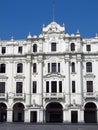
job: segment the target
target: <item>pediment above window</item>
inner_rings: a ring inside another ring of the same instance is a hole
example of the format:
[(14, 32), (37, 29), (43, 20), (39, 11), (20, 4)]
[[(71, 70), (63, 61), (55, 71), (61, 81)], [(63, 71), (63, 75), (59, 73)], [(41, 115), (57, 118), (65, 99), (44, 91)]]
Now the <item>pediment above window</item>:
[(58, 73), (50, 73), (46, 75), (45, 74), (44, 78), (65, 78), (65, 76)]

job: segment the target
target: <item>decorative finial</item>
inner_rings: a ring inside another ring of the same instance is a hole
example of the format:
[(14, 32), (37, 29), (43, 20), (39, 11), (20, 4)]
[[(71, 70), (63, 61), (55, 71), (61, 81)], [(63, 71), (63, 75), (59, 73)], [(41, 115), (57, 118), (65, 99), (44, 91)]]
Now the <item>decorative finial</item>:
[(80, 32), (78, 28), (77, 30), (77, 34), (80, 34)]
[(27, 37), (27, 39), (31, 39), (32, 37), (30, 31), (29, 34)]
[(11, 41), (14, 41), (14, 37), (12, 35), (11, 37)]
[(98, 38), (98, 34), (96, 32), (96, 38)]

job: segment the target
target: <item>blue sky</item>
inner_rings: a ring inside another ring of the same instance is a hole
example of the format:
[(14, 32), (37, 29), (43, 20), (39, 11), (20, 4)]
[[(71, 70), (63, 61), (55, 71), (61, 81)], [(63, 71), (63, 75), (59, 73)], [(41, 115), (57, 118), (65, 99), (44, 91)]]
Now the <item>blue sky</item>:
[[(52, 8), (52, 0), (0, 0), (0, 38), (4, 40), (10, 40), (11, 36), (14, 36), (14, 39), (25, 39), (29, 32), (31, 32), (32, 35), (39, 35), (42, 31), (42, 26), (43, 24), (47, 25), (51, 22), (53, 21)], [(55, 0), (54, 10), (54, 14), (55, 20), (56, 22), (62, 25), (64, 23), (66, 28), (66, 32), (70, 34), (76, 33), (77, 29), (79, 29), (82, 37), (95, 37), (95, 34), (98, 33), (98, 0)]]

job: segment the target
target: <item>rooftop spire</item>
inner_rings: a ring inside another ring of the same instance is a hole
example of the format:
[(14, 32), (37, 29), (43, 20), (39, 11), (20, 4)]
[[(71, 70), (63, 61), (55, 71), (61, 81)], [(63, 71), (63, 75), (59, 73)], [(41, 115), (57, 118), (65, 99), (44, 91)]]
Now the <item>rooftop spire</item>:
[(52, 18), (53, 22), (55, 18), (54, 15), (54, 10), (55, 0), (52, 0)]

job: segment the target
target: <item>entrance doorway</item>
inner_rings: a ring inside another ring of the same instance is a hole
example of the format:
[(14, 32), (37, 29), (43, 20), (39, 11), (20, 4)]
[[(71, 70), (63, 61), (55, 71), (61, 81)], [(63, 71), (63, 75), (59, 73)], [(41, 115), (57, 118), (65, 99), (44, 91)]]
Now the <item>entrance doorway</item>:
[(71, 111), (71, 123), (78, 123), (78, 112), (76, 111)]
[(13, 122), (24, 122), (24, 105), (21, 103), (16, 103), (13, 108)]
[(2, 103), (0, 103), (0, 122), (6, 122), (7, 120), (7, 108), (6, 104)]
[(37, 121), (37, 111), (31, 111), (30, 115), (32, 116), (30, 118), (31, 122), (36, 123)]
[(87, 103), (85, 106), (84, 115), (84, 119), (85, 123), (97, 123), (97, 108), (95, 104), (90, 102), (91, 103)]
[(63, 121), (63, 110), (61, 109), (63, 109), (61, 104), (60, 103), (52, 102), (54, 103), (49, 103), (46, 108), (46, 122), (49, 123), (58, 123), (56, 122), (62, 123)]

